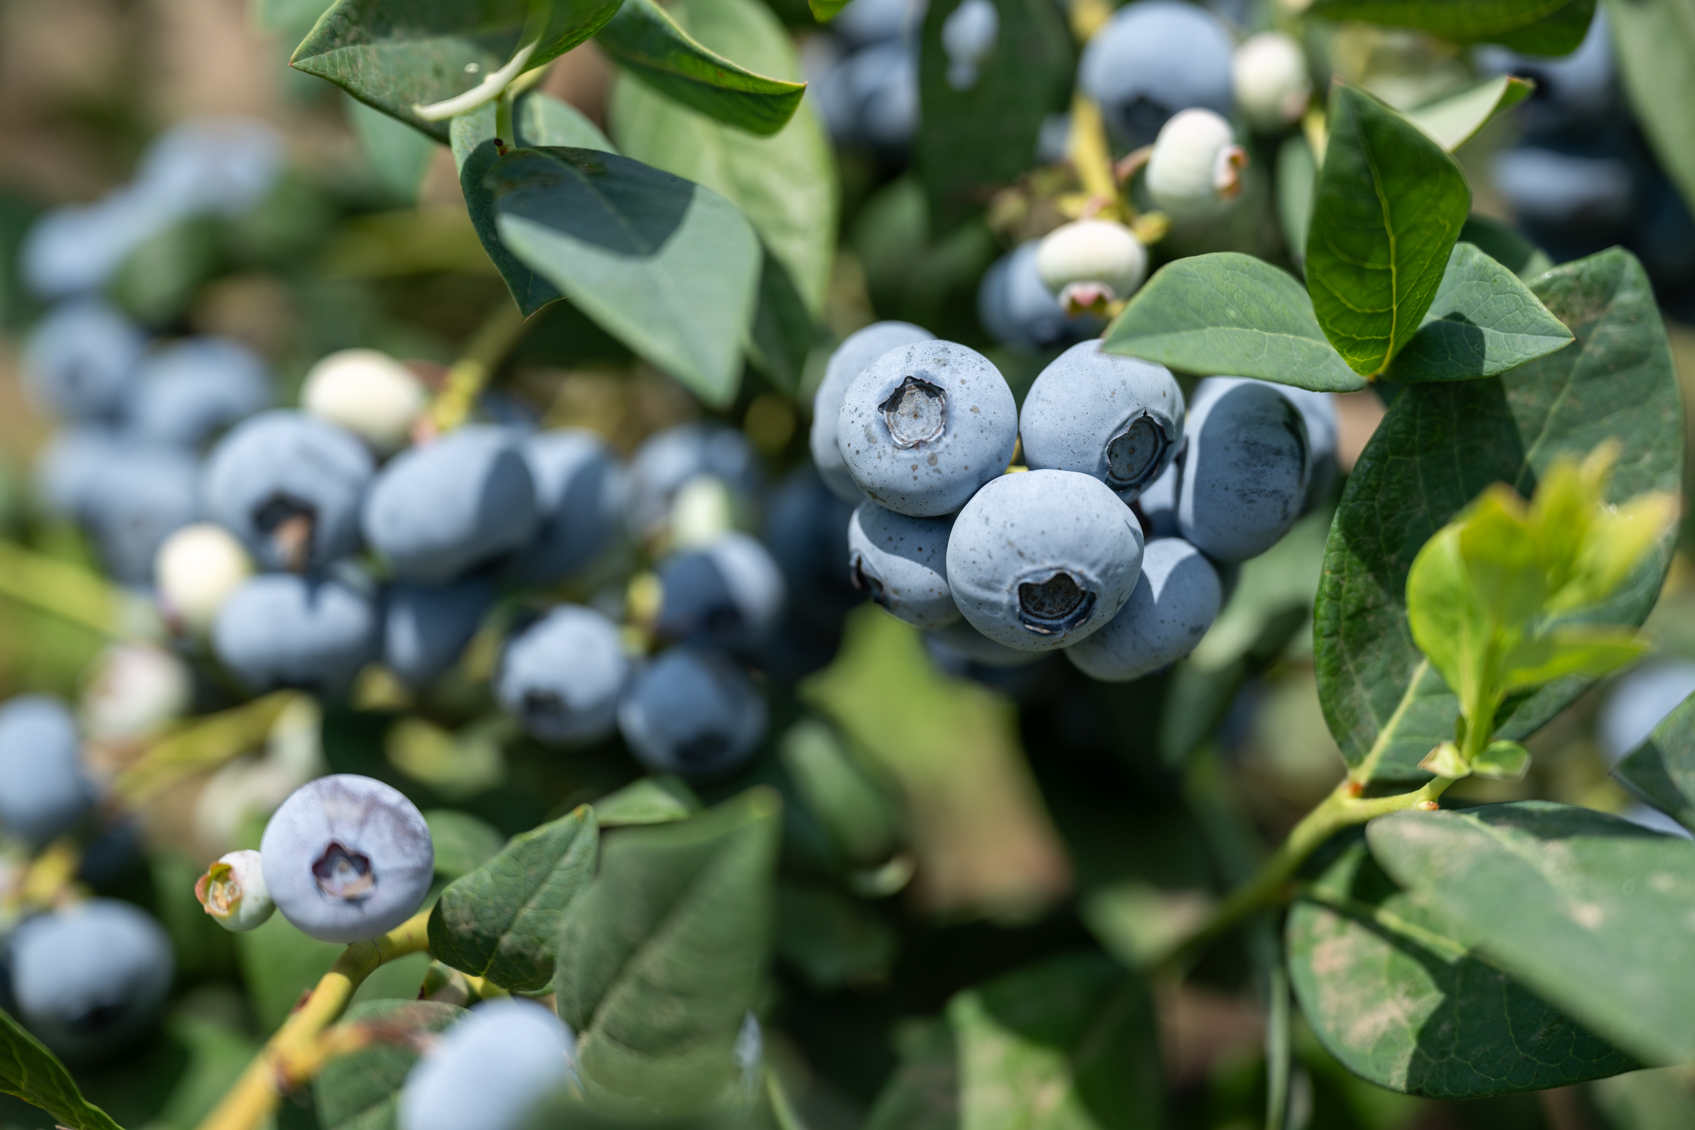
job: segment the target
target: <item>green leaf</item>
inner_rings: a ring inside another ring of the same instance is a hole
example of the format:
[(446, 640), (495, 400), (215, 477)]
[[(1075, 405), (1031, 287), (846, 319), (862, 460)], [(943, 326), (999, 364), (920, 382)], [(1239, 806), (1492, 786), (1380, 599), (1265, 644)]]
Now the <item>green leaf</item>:
[(741, 66), (690, 37), (654, 0), (625, 0), (615, 16), (597, 34), (596, 41), (614, 61), (661, 94), (721, 122), (767, 137), (783, 129), (801, 103), (806, 84), (762, 75)]
[(1420, 328), (1383, 374), (1385, 379), (1403, 383), (1466, 380), (1503, 373), (1529, 361), (1565, 347), (1573, 340), (1571, 331), (1543, 305), (1515, 273), (1468, 242), (1456, 242), (1440, 285)]
[[(414, 112), (414, 106), (440, 102), (468, 91), (507, 64), (520, 44), (530, 6), (527, 0), (338, 0), (295, 51), (290, 63), (296, 68), (333, 82), (364, 102), (445, 142), (450, 138), (448, 121), (425, 121)], [(537, 68), (595, 34), (618, 9), (618, 0), (552, 0), (549, 21), (527, 66)]]
[(432, 809), (423, 814), (431, 836), (435, 852), (435, 873), (451, 880), (465, 875), (499, 852), (506, 838), (495, 828), (477, 817), (456, 809)]
[(447, 1029), (465, 1015), (465, 1009), (443, 1002), (387, 1000), (357, 1004), (344, 1015), (341, 1024), (370, 1027), (374, 1037), (370, 1044), (327, 1060), (312, 1086), (319, 1124), (326, 1130), (394, 1130), (400, 1092), (409, 1071), (420, 1057), (422, 1039)]
[(1606, 0), (1606, 12), (1624, 86), (1630, 105), (1660, 163), (1680, 190), (1685, 202), (1695, 209), (1695, 122), (1685, 109), (1695, 103), (1695, 0), (1655, 0), (1651, 2)]
[(890, 789), (854, 756), (834, 730), (818, 718), (803, 719), (782, 736), (779, 757), (803, 804), (826, 832), (839, 852), (855, 865), (881, 864), (901, 845), (900, 808)]
[(1286, 272), (1252, 256), (1232, 251), (1184, 257), (1161, 267), (1135, 295), (1105, 333), (1103, 349), (1155, 361), (1189, 373), (1255, 377), (1322, 391), (1353, 391), (1365, 387), (1365, 380), (1353, 372), (1328, 342), (1313, 312), (1313, 304), (1299, 282)]
[(847, 4), (850, 0), (808, 0), (808, 6), (815, 20), (820, 23), (826, 23), (835, 17)]
[(813, 319), (787, 268), (762, 241), (762, 256), (758, 303), (746, 345), (750, 362), (763, 373), (779, 391), (792, 395), (799, 387), (807, 358), (815, 339)]
[(55, 1055), (5, 1011), (0, 1010), (0, 1092), (17, 1097), (46, 1112), (71, 1130), (121, 1130), (117, 1123), (99, 1108), (86, 1101), (70, 1073)]
[(734, 1041), (759, 992), (771, 945), (774, 875), (781, 825), (780, 803), (769, 789), (754, 789), (704, 814), (682, 822), (621, 830), (607, 838), (600, 874), (585, 894), (568, 907), (559, 936), (555, 986), (558, 1012), (578, 1035), (577, 1069), (591, 1096), (679, 1111), (697, 1109), (718, 1097), (739, 1071), (730, 1056)]
[(1596, 678), (1613, 672), (1641, 658), (1649, 649), (1649, 643), (1632, 632), (1592, 627), (1556, 628), (1544, 636), (1522, 642), (1508, 653), (1502, 664), (1501, 689), (1506, 692), (1533, 687), (1574, 675)]
[(1473, 214), (1461, 229), (1460, 240), (1477, 246), (1483, 252), (1515, 273), (1521, 280), (1529, 282), (1554, 266), (1552, 259), (1543, 251), (1513, 228), (1495, 219)]
[(1531, 54), (1562, 55), (1571, 52), (1581, 43), (1593, 16), (1597, 0), (1318, 0), (1308, 9), (1312, 14), (1335, 19), (1350, 19), (1423, 30), (1457, 42), (1494, 42)]
[(1286, 926), (1289, 970), (1301, 1009), (1326, 1049), (1354, 1073), (1385, 1088), (1433, 1098), (1464, 1099), (1565, 1086), (1634, 1069), (1633, 1059), (1570, 1018), (1479, 953), (1470, 937), (1455, 931), (1390, 880), (1367, 847), (1364, 835), (1352, 832), (1292, 906)]
[(1143, 983), (1100, 954), (1060, 957), (957, 994), (949, 1001), (944, 1017), (920, 1034), (867, 1117), (866, 1130), (910, 1130), (945, 1126), (968, 1130), (1152, 1130), (1162, 1124), (1158, 1045), (1149, 995)]
[[(818, 115), (810, 104), (803, 105), (776, 136), (759, 137), (726, 125), (658, 93), (643, 82), (620, 79), (614, 85), (609, 111), (613, 133), (624, 154), (711, 189), (738, 207), (785, 269), (813, 319), (821, 313), (835, 242), (839, 203), (832, 151)], [(740, 59), (763, 72), (786, 78), (799, 77), (800, 67), (792, 41), (770, 10), (757, 0), (681, 0), (669, 10), (676, 20), (708, 48)], [(770, 291), (778, 284), (769, 279), (761, 289)]]
[[(1303, 262), (1309, 235), (1314, 195), (1318, 172), (1312, 149), (1303, 134), (1296, 133), (1285, 139), (1279, 148), (1275, 167), (1277, 214), (1286, 249), (1298, 266)], [(1306, 302), (1310, 310), (1310, 297)]]
[(1330, 342), (1354, 370), (1363, 375), (1378, 373), (1416, 332), (1441, 282), (1451, 251), (1470, 208), (1470, 191), (1457, 163), (1416, 127), (1380, 101), (1353, 86), (1338, 83), (1331, 98), (1329, 139), (1316, 190), (1304, 266), (1316, 316)]
[[(1348, 763), (1359, 778), (1417, 778), (1416, 764), (1436, 743), (1452, 737), (1457, 703), (1414, 645), (1405, 619), (1407, 569), (1424, 543), (1489, 484), (1502, 481), (1525, 495), (1557, 456), (1581, 458), (1607, 437), (1618, 437), (1626, 451), (1607, 493), (1614, 504), (1647, 490), (1676, 491), (1682, 480), (1681, 408), (1670, 351), (1649, 283), (1639, 263), (1625, 251), (1613, 250), (1551, 270), (1532, 283), (1532, 291), (1577, 337), (1572, 345), (1503, 375), (1470, 382), (1405, 386), (1349, 476), (1328, 543), (1314, 626), (1315, 660), (1326, 718)], [(1670, 555), (1662, 544), (1655, 559), (1585, 621), (1621, 625), (1639, 625), (1655, 601)], [(1517, 740), (1532, 732), (1588, 686), (1585, 679), (1560, 681), (1502, 712), (1503, 736)]]
[(1688, 928), (1690, 909), (1695, 903), (1695, 841), (1662, 835), (1605, 813), (1548, 802), (1529, 801), (1456, 811), (1402, 812), (1371, 823), (1366, 832), (1374, 856), (1393, 880), (1516, 979), (1593, 1030), (1649, 1062), (1685, 1063), (1695, 1055), (1695, 933)]
[(1405, 117), (1446, 151), (1452, 152), (1474, 136), (1488, 122), (1525, 99), (1534, 91), (1535, 82), (1509, 75), (1501, 75), (1480, 81), (1456, 93), (1448, 95), (1406, 113)]
[(398, 202), (410, 206), (416, 203), (424, 175), (436, 151), (436, 144), (432, 137), (349, 96), (345, 100), (348, 119), (376, 178), (386, 192)]
[(1502, 780), (1521, 780), (1527, 773), (1531, 758), (1528, 750), (1520, 743), (1499, 739), (1490, 743), (1473, 761), (1472, 771), (1481, 777)]
[(641, 778), (594, 803), (594, 811), (600, 827), (664, 823), (686, 819), (702, 808), (701, 802), (690, 787), (679, 778), (664, 775)]
[(776, 951), (779, 958), (800, 972), (814, 988), (826, 993), (849, 985), (885, 980), (899, 949), (899, 940), (894, 930), (875, 909), (828, 884), (788, 881), (778, 884), (776, 906)]
[(1060, 6), (1049, 0), (993, 0), (998, 16), (998, 30), (992, 55), (980, 63), (971, 85), (957, 90), (949, 80), (949, 58), (942, 45), (942, 25), (963, 0), (937, 0), (928, 7), (922, 28), (919, 52), (920, 114), (913, 158), (929, 201), (933, 237), (942, 235), (982, 208), (995, 190), (1019, 179), (1034, 165), (1042, 122), (1049, 114), (1066, 110), (1071, 95), (1076, 58), (1075, 49)]
[(1648, 803), (1672, 816), (1686, 827), (1695, 830), (1695, 695), (1681, 704), (1659, 724), (1648, 739), (1615, 767), (1614, 774), (1628, 787)]
[(732, 204), (708, 189), (622, 157), (580, 148), (514, 149), (494, 162), (484, 180), (493, 193), (498, 241), (519, 260), (642, 357), (679, 380), (710, 406), (725, 406), (734, 398), (741, 371), (741, 345), (754, 312), (759, 256), (758, 236)]
[(592, 880), (598, 856), (598, 828), (593, 810), (583, 805), (566, 816), (513, 838), (498, 855), (445, 888), (428, 921), (430, 953), (442, 963), (515, 992), (541, 992), (553, 976), (553, 950), (561, 916)]

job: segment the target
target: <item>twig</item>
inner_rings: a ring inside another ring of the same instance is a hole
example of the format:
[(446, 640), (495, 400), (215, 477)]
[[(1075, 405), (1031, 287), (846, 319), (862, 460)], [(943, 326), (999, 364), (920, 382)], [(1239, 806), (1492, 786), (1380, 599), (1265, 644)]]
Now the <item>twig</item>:
[(436, 435), (450, 431), (466, 421), (475, 402), (495, 370), (520, 337), (526, 322), (515, 306), (501, 302), (473, 337), (465, 352), (448, 371), (444, 386), (431, 409), (428, 423)]

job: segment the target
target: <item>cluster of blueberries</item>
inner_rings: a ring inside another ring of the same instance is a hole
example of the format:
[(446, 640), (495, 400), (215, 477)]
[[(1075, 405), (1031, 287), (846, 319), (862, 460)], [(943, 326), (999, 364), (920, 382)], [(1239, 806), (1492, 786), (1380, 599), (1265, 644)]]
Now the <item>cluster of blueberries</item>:
[(905, 322), (880, 322), (849, 336), (831, 358), (816, 397), (811, 443), (813, 458), (831, 489), (856, 505), (848, 532), (852, 576), (883, 609), (926, 632), (931, 653), (950, 669), (1017, 666), (1058, 648), (1087, 676), (1111, 682), (1138, 678), (1171, 664), (1195, 648), (1220, 610), (1239, 563), (1270, 549), (1334, 483), (1337, 421), (1329, 396), (1254, 380), (1212, 377), (1199, 383), (1189, 403), (1171, 372), (1159, 364), (1104, 352), (1097, 340), (1075, 344), (1040, 372), (1020, 410), (1003, 376), (984, 356)]

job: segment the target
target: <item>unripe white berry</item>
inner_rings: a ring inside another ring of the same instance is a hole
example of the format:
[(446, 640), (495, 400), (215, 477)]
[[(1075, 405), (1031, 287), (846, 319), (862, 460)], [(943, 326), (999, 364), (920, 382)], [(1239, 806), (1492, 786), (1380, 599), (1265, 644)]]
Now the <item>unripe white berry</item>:
[(185, 661), (166, 649), (147, 643), (127, 643), (110, 646), (94, 660), (83, 687), (79, 710), (85, 734), (94, 739), (135, 739), (149, 737), (169, 722), (186, 713), (193, 702), (193, 677)]
[(1173, 116), (1160, 130), (1146, 169), (1146, 186), (1156, 205), (1175, 219), (1204, 216), (1241, 193), (1241, 170), (1247, 163), (1246, 153), (1234, 140), (1230, 124), (1218, 114), (1204, 109), (1187, 109)]
[(219, 925), (232, 932), (244, 932), (262, 925), (276, 909), (265, 884), (259, 851), (249, 849), (230, 852), (220, 857), (196, 883), (195, 893), (203, 908)]
[(381, 453), (393, 452), (408, 442), (410, 430), (426, 406), (427, 394), (423, 385), (408, 367), (380, 351), (369, 349), (350, 349), (333, 353), (319, 360), (309, 371), (302, 389), (301, 402), (304, 411), (354, 432)]
[(222, 526), (198, 522), (176, 530), (161, 545), (155, 556), (154, 569), (156, 592), (167, 617), (193, 633), (206, 633), (228, 597), (253, 573), (253, 563), (241, 542)]
[(1049, 233), (1039, 245), (1036, 260), (1037, 271), (1045, 286), (1058, 297), (1069, 314), (1091, 309), (1103, 312), (1106, 303), (1129, 297), (1141, 284), (1147, 273), (1147, 252), (1130, 228), (1113, 220), (1085, 219), (1066, 224)]
[(1298, 43), (1284, 32), (1266, 31), (1248, 38), (1236, 50), (1232, 62), (1233, 82), (1238, 106), (1257, 128), (1272, 130), (1293, 124), (1305, 112), (1311, 93), (1311, 85), (1305, 58)]

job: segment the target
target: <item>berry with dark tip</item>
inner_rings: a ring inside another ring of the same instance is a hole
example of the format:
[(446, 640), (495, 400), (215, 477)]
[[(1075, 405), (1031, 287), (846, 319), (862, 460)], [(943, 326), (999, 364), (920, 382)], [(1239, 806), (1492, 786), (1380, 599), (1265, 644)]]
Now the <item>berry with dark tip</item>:
[(837, 441), (840, 410), (848, 388), (856, 377), (868, 366), (890, 350), (934, 338), (929, 332), (913, 324), (899, 321), (885, 321), (872, 324), (848, 335), (830, 356), (814, 400), (814, 412), (809, 441), (813, 461), (828, 487), (843, 500), (856, 505), (863, 500), (863, 495), (853, 481)]
[(871, 600), (901, 620), (923, 629), (937, 628), (957, 620), (961, 616), (948, 587), (946, 559), (954, 518), (917, 518), (895, 513), (867, 501), (854, 510), (848, 532), (849, 565), (854, 581)]
[(345, 694), (362, 668), (380, 656), (382, 627), (379, 603), (367, 580), (350, 573), (346, 576), (273, 574), (252, 577), (233, 592), (218, 611), (211, 630), (212, 649), (217, 658), (239, 682), (255, 693), (281, 688), (302, 689), (333, 698)]
[(1105, 681), (1125, 681), (1150, 674), (1191, 653), (1211, 626), (1221, 607), (1223, 595), (1217, 570), (1196, 548), (1179, 538), (1158, 538), (1145, 544), (1140, 578), (1130, 598), (1115, 617), (1090, 636), (1065, 650), (1071, 663), (1092, 678)]
[(619, 529), (625, 494), (625, 476), (614, 452), (594, 433), (580, 429), (563, 428), (540, 432), (526, 438), (520, 447), (533, 481), (539, 523), (533, 538), (505, 567), (504, 575), (516, 583), (543, 586), (558, 583), (585, 568), (611, 544)]
[(629, 678), (630, 664), (618, 627), (599, 612), (577, 605), (560, 605), (512, 639), (506, 645), (495, 680), (495, 693), (503, 709), (520, 720), (530, 734), (546, 742), (588, 743), (609, 735), (615, 726), (619, 698)]
[(701, 548), (682, 551), (665, 558), (657, 567), (663, 595), (655, 626), (661, 637), (742, 649), (754, 647), (769, 637), (782, 615), (786, 597), (782, 574), (767, 548), (748, 535), (731, 532)]
[(1080, 91), (1099, 103), (1108, 125), (1130, 148), (1150, 144), (1168, 120), (1182, 110), (1199, 107), (1227, 116), (1233, 110), (1232, 67), (1234, 47), (1229, 33), (1218, 19), (1198, 5), (1176, 0), (1138, 0), (1120, 7), (1084, 48), (1077, 73)]
[(764, 733), (768, 714), (765, 700), (741, 668), (721, 653), (685, 645), (671, 648), (644, 666), (636, 675), (618, 710), (619, 728), (637, 759), (648, 769), (695, 779), (720, 776), (740, 767), (751, 756)]

